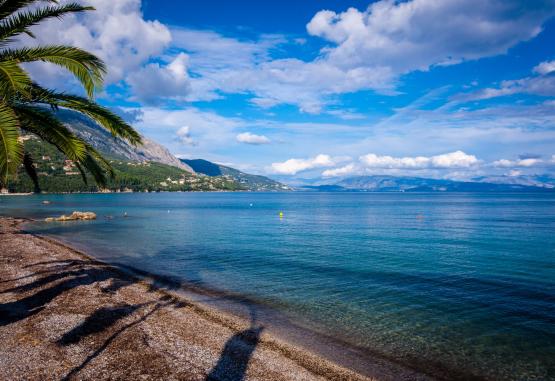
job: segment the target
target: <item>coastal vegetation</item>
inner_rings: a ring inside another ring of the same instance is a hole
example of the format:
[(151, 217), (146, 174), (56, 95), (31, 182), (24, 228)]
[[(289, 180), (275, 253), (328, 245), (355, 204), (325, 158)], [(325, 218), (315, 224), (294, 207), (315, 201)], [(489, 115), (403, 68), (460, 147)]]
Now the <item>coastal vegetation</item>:
[[(60, 108), (73, 110), (93, 120), (116, 137), (122, 138), (132, 144), (140, 144), (142, 140), (138, 132), (117, 115), (94, 101), (94, 95), (101, 87), (107, 70), (102, 60), (87, 51), (75, 47), (60, 45), (36, 46), (30, 47), (22, 46), (22, 42), (34, 37), (31, 27), (47, 20), (95, 9), (74, 3), (59, 4), (54, 0), (41, 1), (33, 0), (0, 1), (0, 184), (9, 185), (10, 181), (27, 181), (13, 179), (22, 172), (20, 166), (28, 175), (36, 191), (39, 187), (35, 162), (36, 158), (25, 147), (23, 135), (30, 134), (51, 145), (73, 163), (75, 170), (86, 187), (92, 179), (99, 187), (106, 187), (114, 178), (116, 171), (111, 162), (83, 138), (74, 133), (57, 118), (55, 111)], [(67, 94), (48, 89), (35, 82), (26, 70), (24, 65), (31, 62), (46, 62), (63, 68), (77, 79), (84, 89), (85, 96)]]
[[(95, 184), (94, 180), (90, 174), (86, 174), (88, 180), (83, 182), (81, 174), (78, 170), (76, 164), (53, 146), (33, 136), (28, 135), (23, 137), (25, 150), (33, 156), (34, 161), (33, 165), (41, 191), (52, 193), (94, 192), (128, 192), (187, 191), (225, 191), (250, 190), (249, 187), (225, 176), (210, 177), (191, 173), (178, 167), (151, 161), (134, 161), (115, 156), (105, 155), (107, 161), (112, 168), (115, 176), (108, 179), (104, 185)], [(20, 167), (18, 175), (9, 183), (7, 188), (10, 193), (26, 193), (35, 191), (35, 185), (29, 177), (24, 175), (24, 168)]]

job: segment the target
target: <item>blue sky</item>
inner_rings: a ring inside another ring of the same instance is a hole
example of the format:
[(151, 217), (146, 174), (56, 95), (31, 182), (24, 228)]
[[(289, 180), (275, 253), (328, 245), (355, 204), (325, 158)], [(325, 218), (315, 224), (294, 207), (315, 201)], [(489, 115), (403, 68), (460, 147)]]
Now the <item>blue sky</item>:
[[(110, 69), (105, 90), (97, 99), (126, 116), (145, 135), (165, 145), (176, 155), (191, 158), (203, 158), (283, 179), (308, 178), (332, 179), (361, 174), (389, 174), (464, 179), (485, 175), (553, 174), (555, 167), (555, 1), (470, 0), (354, 1), (206, 1), (198, 2), (119, 0), (90, 0), (98, 11), (59, 21), (39, 27), (37, 42), (61, 42), (83, 47), (103, 57)], [(75, 91), (75, 84), (64, 74), (46, 65), (31, 66), (32, 76), (50, 86)]]

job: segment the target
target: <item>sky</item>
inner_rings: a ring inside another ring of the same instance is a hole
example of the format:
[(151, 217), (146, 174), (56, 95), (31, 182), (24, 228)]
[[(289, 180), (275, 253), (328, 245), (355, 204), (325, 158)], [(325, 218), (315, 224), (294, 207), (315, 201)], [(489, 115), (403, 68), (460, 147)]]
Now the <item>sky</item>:
[[(364, 1), (356, 0), (256, 1), (84, 0), (80, 3), (93, 5), (97, 11), (50, 21), (35, 28), (36, 39), (27, 38), (26, 44), (64, 43), (87, 49), (104, 59), (109, 69), (103, 91), (97, 95), (97, 101), (121, 114), (146, 136), (166, 146), (173, 154), (185, 158), (201, 158), (291, 182), (301, 179), (318, 179), (332, 182), (347, 176), (384, 174), (459, 179), (496, 175), (512, 176), (555, 173), (555, 0), (454, 0)], [(77, 83), (61, 70), (43, 63), (29, 65), (30, 74), (40, 83), (64, 91), (82, 92)]]

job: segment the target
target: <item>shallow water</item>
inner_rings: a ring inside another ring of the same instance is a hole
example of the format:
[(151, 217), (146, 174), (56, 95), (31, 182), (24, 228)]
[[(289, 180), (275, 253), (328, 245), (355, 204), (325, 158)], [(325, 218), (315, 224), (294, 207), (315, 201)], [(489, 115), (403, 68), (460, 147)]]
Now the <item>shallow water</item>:
[[(492, 379), (535, 380), (555, 379), (555, 194), (458, 194), (276, 193), (163, 193), (144, 194), (47, 195), (22, 197), (0, 197), (0, 214), (34, 217), (53, 216), (77, 210), (95, 211), (99, 217), (95, 222), (38, 223), (28, 226), (34, 232), (52, 235), (91, 250), (104, 260), (126, 264), (155, 273), (174, 276), (199, 286), (238, 294), (270, 307), (311, 330), (340, 338), (348, 343), (434, 374)], [(53, 201), (49, 206), (40, 204), (43, 199)]]

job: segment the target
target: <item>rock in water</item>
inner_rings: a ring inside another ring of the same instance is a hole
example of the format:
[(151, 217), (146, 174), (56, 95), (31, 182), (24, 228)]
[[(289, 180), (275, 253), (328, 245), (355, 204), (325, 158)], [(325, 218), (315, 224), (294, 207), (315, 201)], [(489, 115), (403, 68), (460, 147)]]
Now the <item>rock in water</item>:
[(61, 216), (56, 218), (54, 217), (50, 217), (45, 219), (46, 222), (61, 221), (87, 220), (95, 220), (97, 215), (93, 212), (83, 212), (75, 211), (70, 215), (69, 216), (63, 215)]

